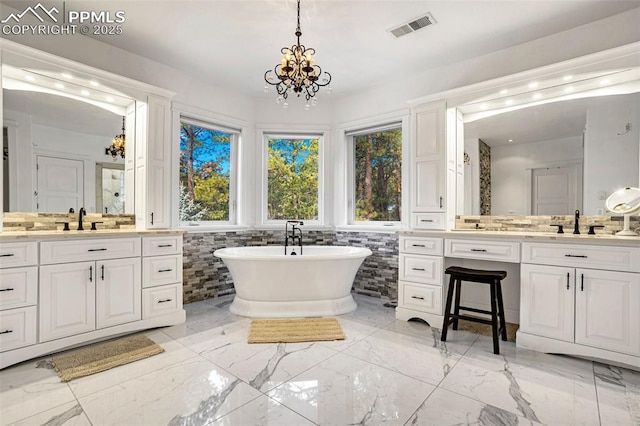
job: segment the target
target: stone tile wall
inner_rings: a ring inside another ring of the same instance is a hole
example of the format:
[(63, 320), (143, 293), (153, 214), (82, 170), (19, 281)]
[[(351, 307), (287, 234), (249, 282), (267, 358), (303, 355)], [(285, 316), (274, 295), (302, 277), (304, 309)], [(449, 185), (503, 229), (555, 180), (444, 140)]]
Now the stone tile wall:
[[(252, 230), (252, 231), (217, 233), (199, 233), (183, 234), (183, 280), (184, 302), (188, 303), (234, 293), (233, 283), (229, 271), (221, 260), (212, 255), (217, 248), (232, 247), (274, 245), (283, 245), (283, 231), (262, 231)], [(394, 233), (371, 233), (320, 231), (303, 231), (303, 245), (348, 245), (371, 248), (373, 255), (366, 259), (355, 278), (354, 287), (355, 292), (378, 297), (384, 296), (393, 299), (397, 298), (398, 246), (398, 236)]]
[[(64, 226), (55, 222), (69, 222), (71, 230), (76, 230), (78, 222), (78, 214), (58, 213), (40, 213), (18, 212), (5, 212), (3, 215), (3, 232), (20, 232), (58, 230), (62, 231)], [(97, 225), (97, 229), (135, 229), (135, 215), (111, 214), (89, 213), (84, 220), (84, 228), (89, 230), (91, 222), (104, 222)]]
[[(573, 233), (574, 215), (557, 215), (555, 216), (456, 216), (456, 229), (482, 229), (494, 231), (545, 232), (554, 232), (558, 229), (549, 225), (553, 224), (563, 224), (565, 233)], [(596, 233), (601, 234), (613, 234), (623, 228), (623, 216), (580, 216), (580, 232), (586, 234), (588, 231), (588, 225), (604, 225), (604, 228), (596, 229)], [(631, 216), (630, 228), (633, 229), (640, 227), (640, 216)]]

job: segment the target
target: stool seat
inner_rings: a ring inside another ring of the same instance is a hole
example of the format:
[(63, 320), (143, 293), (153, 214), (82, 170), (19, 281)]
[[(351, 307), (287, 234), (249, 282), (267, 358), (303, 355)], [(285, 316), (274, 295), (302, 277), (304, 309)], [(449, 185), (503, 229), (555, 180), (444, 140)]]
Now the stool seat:
[(507, 275), (506, 271), (481, 270), (455, 266), (450, 266), (445, 270), (445, 274), (454, 274), (458, 276), (464, 281), (481, 282), (478, 280), (485, 280), (490, 283), (497, 279), (502, 281)]
[[(474, 269), (456, 266), (446, 268), (445, 273), (450, 275), (450, 281), (448, 291), (441, 337), (441, 341), (446, 341), (449, 324), (453, 324), (453, 329), (457, 331), (459, 319), (492, 325), (494, 354), (499, 354), (499, 334), (503, 341), (507, 341), (506, 326), (501, 285), (501, 280), (507, 277), (507, 271), (484, 270)], [(490, 286), (491, 307), (490, 311), (460, 305), (461, 291), (461, 285), (463, 281), (487, 284)], [(460, 313), (461, 310), (489, 315), (491, 316), (491, 320), (465, 315)], [(451, 309), (455, 292), (455, 296), (454, 313), (451, 313)]]

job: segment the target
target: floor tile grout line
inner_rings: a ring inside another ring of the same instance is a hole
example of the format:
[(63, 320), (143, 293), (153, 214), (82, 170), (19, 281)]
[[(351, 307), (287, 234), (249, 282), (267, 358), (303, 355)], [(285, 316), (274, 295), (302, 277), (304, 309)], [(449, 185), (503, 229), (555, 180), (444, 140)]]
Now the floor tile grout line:
[(598, 396), (598, 389), (596, 376), (595, 367), (595, 362), (591, 362), (592, 368), (593, 377), (594, 385), (596, 400), (596, 404), (598, 412), (598, 416), (599, 424), (602, 425), (601, 411), (600, 406), (600, 402)]

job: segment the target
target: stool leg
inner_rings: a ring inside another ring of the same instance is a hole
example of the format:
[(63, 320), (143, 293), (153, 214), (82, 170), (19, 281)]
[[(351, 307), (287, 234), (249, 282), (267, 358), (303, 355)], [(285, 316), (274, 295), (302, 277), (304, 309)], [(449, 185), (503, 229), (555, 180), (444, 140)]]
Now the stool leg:
[(453, 329), (456, 330), (458, 329), (458, 319), (460, 308), (461, 287), (461, 283), (462, 281), (459, 277), (456, 281), (456, 290), (455, 305), (454, 310)]
[(445, 308), (444, 317), (441, 335), (441, 341), (446, 341), (447, 333), (449, 325), (450, 313), (453, 296), (455, 281), (454, 276), (451, 276), (450, 279), (448, 291), (447, 295), (447, 299)]
[(499, 354), (498, 326), (497, 310), (496, 301), (497, 297), (496, 292), (496, 287), (495, 282), (490, 285), (491, 293), (491, 317), (493, 337), (493, 342), (494, 354)]
[(501, 337), (503, 341), (508, 341), (507, 337), (506, 322), (504, 310), (502, 293), (501, 286), (501, 282), (498, 280), (496, 284), (497, 286), (498, 310), (502, 333)]

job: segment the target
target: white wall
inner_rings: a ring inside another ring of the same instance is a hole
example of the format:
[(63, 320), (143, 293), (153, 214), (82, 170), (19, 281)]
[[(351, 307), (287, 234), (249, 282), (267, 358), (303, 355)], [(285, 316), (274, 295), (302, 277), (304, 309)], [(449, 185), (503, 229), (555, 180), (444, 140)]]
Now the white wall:
[(491, 215), (505, 215), (509, 214), (522, 215), (531, 215), (529, 210), (530, 182), (529, 178), (532, 168), (541, 167), (548, 165), (557, 165), (570, 162), (575, 164), (583, 160), (582, 135), (574, 137), (523, 144), (510, 144), (491, 147)]
[[(475, 138), (464, 139), (464, 152), (468, 154), (470, 161), (470, 165), (464, 165), (464, 188), (465, 192), (464, 203), (464, 215), (480, 215), (480, 168), (479, 145), (479, 139)], [(467, 176), (469, 171), (471, 176)]]
[[(639, 178), (640, 134), (639, 130), (640, 122), (640, 94), (619, 96), (611, 96), (604, 98), (588, 109), (585, 138), (584, 195), (584, 214), (606, 214), (605, 204), (606, 198), (617, 189), (630, 186), (639, 187)], [(630, 122), (630, 130), (627, 134), (624, 126)]]

